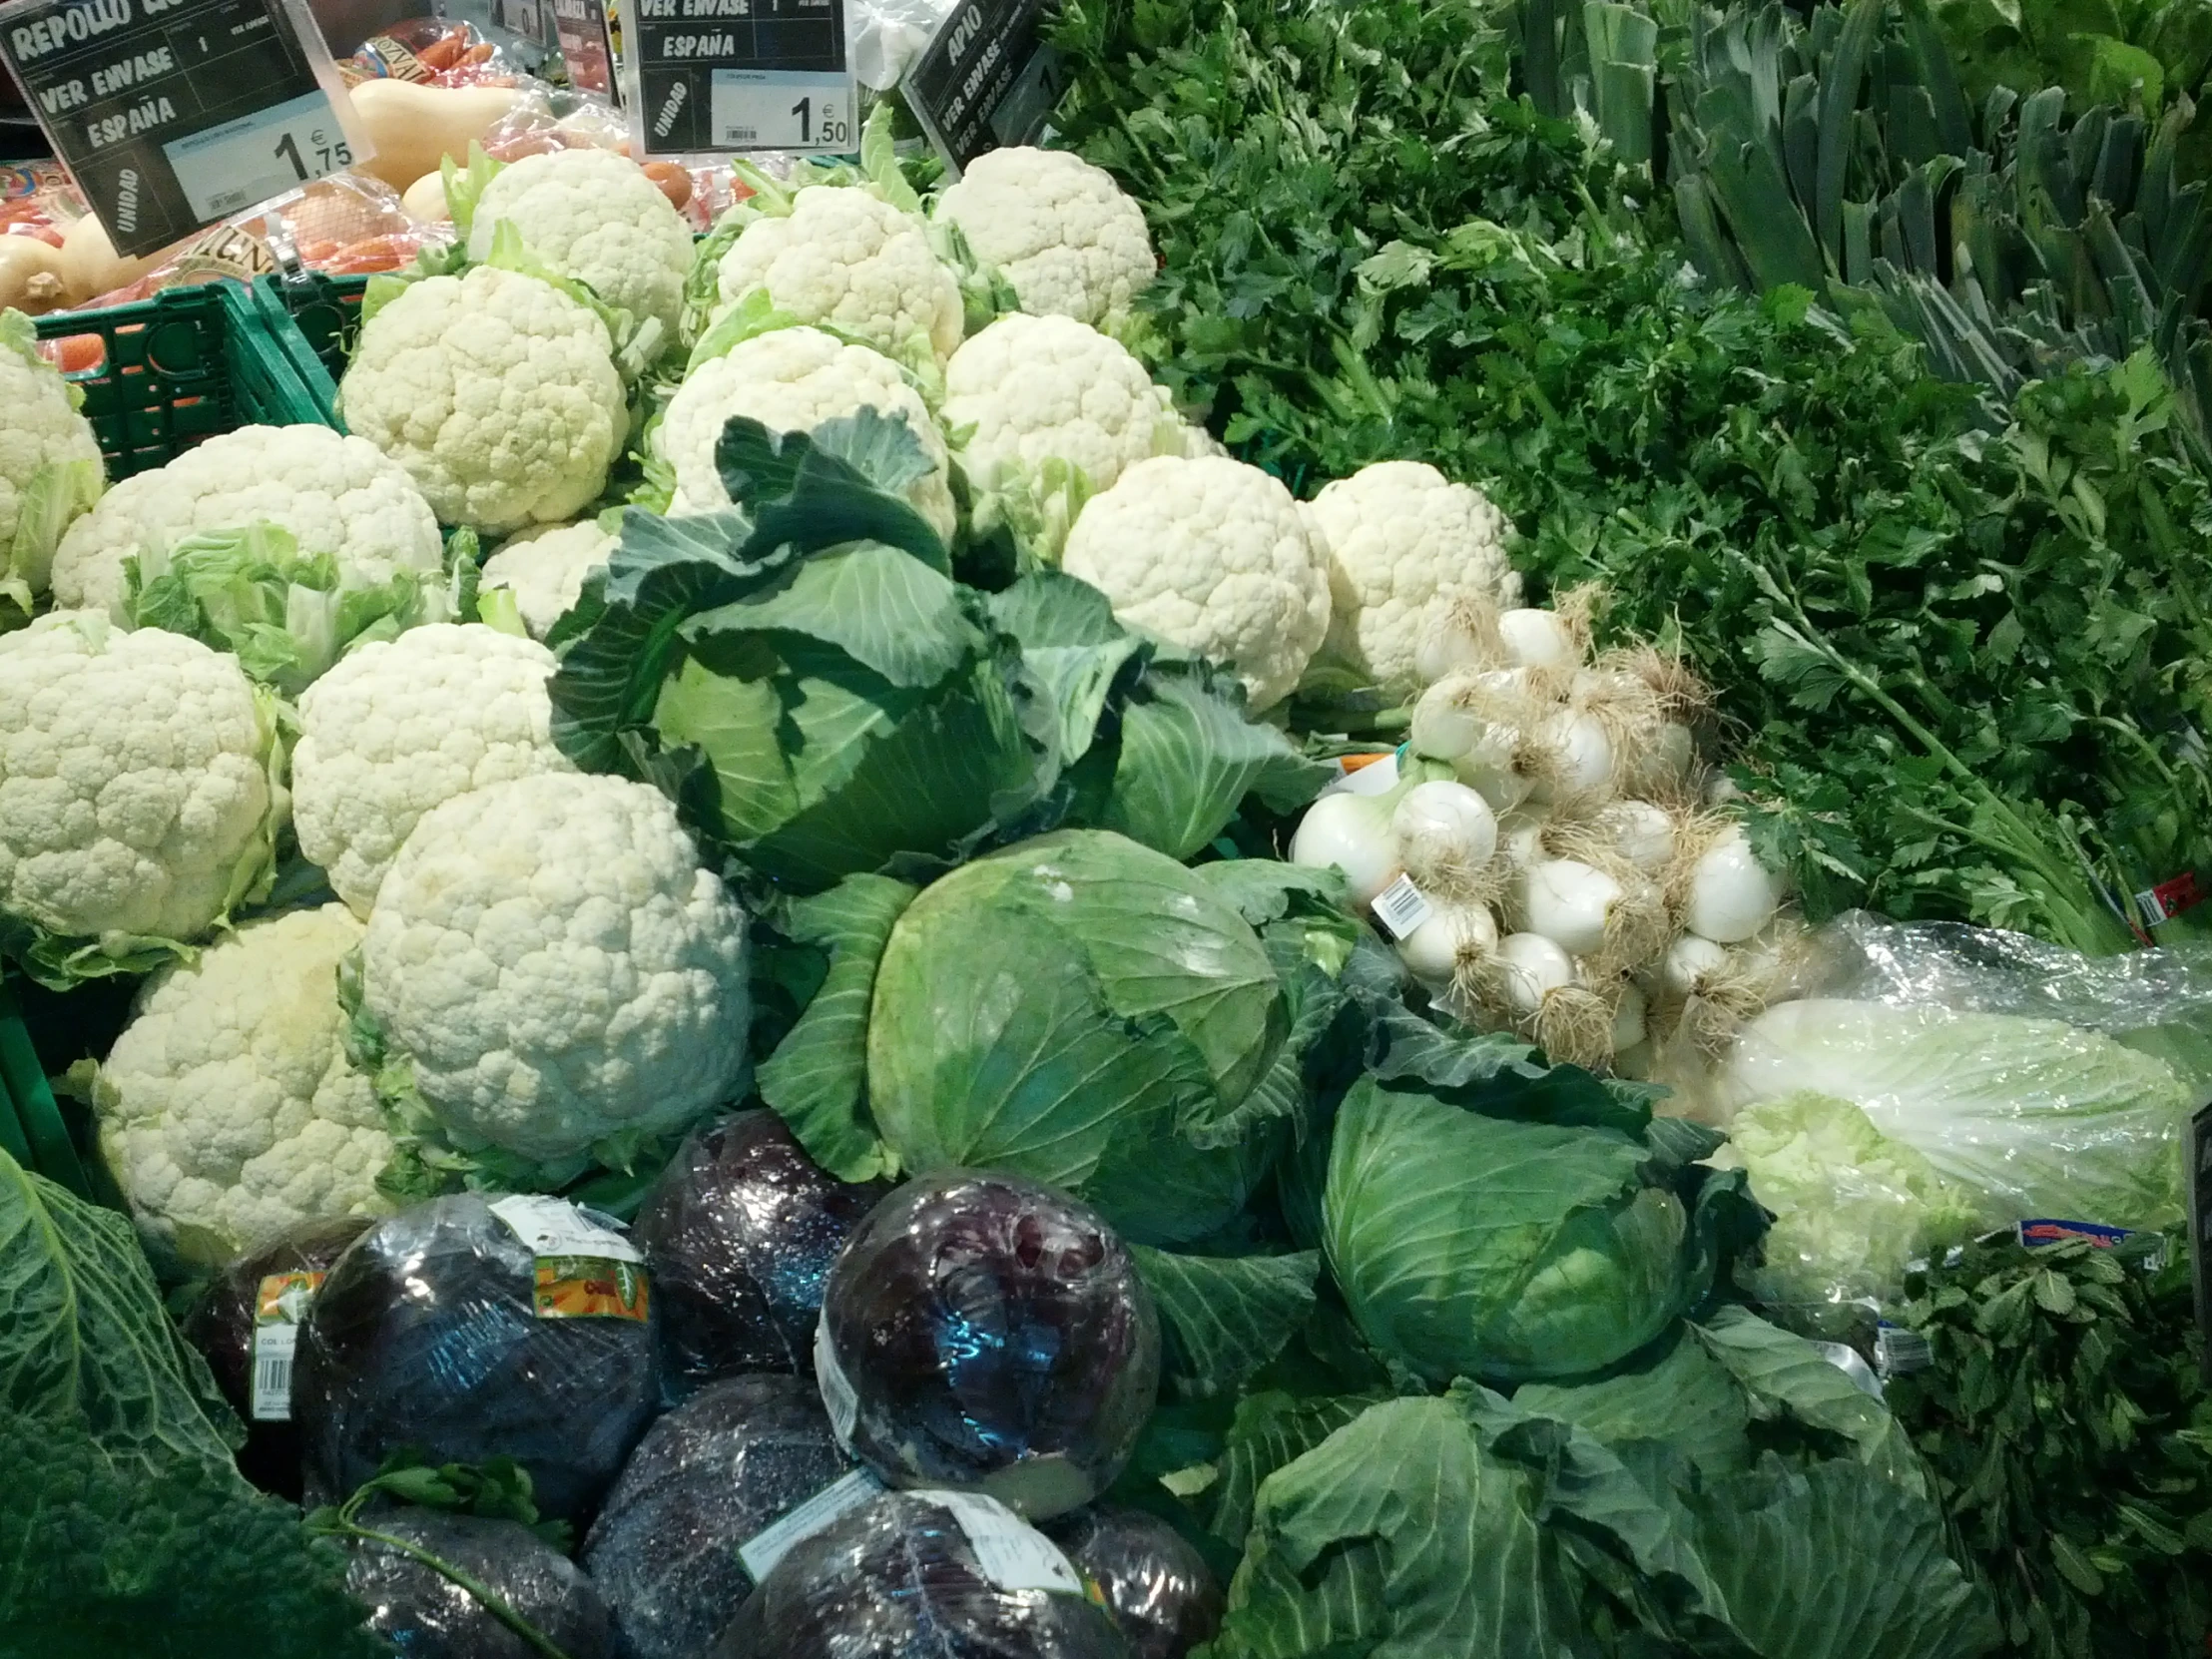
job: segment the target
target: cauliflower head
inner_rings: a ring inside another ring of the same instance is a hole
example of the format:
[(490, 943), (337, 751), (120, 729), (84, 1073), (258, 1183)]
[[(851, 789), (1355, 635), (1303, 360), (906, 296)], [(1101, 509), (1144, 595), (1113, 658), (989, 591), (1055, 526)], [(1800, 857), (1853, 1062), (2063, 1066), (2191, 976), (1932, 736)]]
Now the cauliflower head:
[(388, 867), (418, 821), (435, 806), (470, 791), (532, 774), (575, 769), (553, 745), (547, 683), (557, 664), (546, 647), (485, 626), (440, 624), (360, 647), (304, 692), (298, 706), (301, 733), (292, 756), (293, 819), (301, 852), (327, 872), (332, 890), (357, 914), (367, 916)]
[(208, 439), (165, 465), (120, 481), (65, 533), (53, 559), (52, 586), (57, 606), (121, 611), (127, 594), (126, 559), (168, 546), (188, 535), (269, 521), (291, 533), (303, 555), (332, 554), (346, 587), (379, 584), (403, 572), (437, 573), (444, 551), (432, 507), (407, 473), (361, 437), (341, 434), (319, 425), (246, 426)]
[(737, 305), (755, 290), (764, 290), (777, 309), (868, 341), (893, 354), (903, 353), (917, 336), (925, 338), (937, 359), (948, 357), (961, 341), (965, 311), (955, 276), (937, 260), (924, 225), (862, 188), (819, 185), (797, 191), (789, 216), (759, 219), (745, 228), (717, 266), (718, 292), (722, 307)]
[(944, 440), (927, 407), (896, 363), (881, 353), (811, 327), (792, 327), (756, 335), (694, 369), (674, 393), (652, 440), (657, 453), (673, 467), (677, 481), (672, 513), (711, 511), (732, 504), (715, 462), (715, 448), (730, 417), (742, 415), (758, 420), (772, 431), (808, 431), (827, 420), (867, 407), (907, 420), (933, 467), (908, 487), (910, 502), (949, 543), (956, 525)]
[(1068, 535), (1062, 568), (1106, 593), (1120, 621), (1232, 667), (1244, 681), (1253, 709), (1264, 710), (1290, 695), (1327, 632), (1331, 609), (1326, 552), (1308, 531), (1301, 509), (1282, 483), (1260, 469), (1229, 458), (1164, 456), (1141, 461), (1085, 506)]
[(998, 318), (961, 346), (946, 366), (945, 424), (973, 427), (960, 459), (965, 473), (978, 490), (998, 487), (1004, 479), (1058, 459), (1080, 469), (1092, 490), (1109, 489), (1127, 468), (1151, 456), (1181, 450), (1183, 427), (1165, 390), (1155, 385), (1137, 359), (1116, 340), (1068, 316), (1011, 314)]
[(1478, 595), (1507, 609), (1519, 603), (1520, 579), (1506, 562), (1507, 521), (1479, 490), (1452, 482), (1427, 463), (1387, 460), (1326, 485), (1309, 507), (1310, 522), (1328, 549), (1332, 608), (1323, 657), (1382, 684), (1408, 687), (1418, 682), (1415, 657), (1425, 635), (1460, 597)]
[(0, 638), (0, 912), (66, 938), (94, 938), (121, 956), (138, 940), (192, 941), (216, 925), (271, 867), (276, 827), (284, 809), (274, 703), (251, 684), (236, 660), (186, 636), (158, 630), (123, 631), (98, 612), (55, 612)]
[(523, 157), (494, 176), (478, 197), (470, 230), (470, 250), (480, 259), (500, 222), (513, 223), (529, 250), (559, 275), (586, 283), (608, 304), (660, 322), (666, 339), (673, 340), (680, 322), (685, 282), (694, 260), (691, 228), (658, 187), (629, 158), (590, 145)]
[(543, 639), (560, 617), (573, 608), (591, 571), (607, 563), (617, 538), (590, 520), (539, 527), (520, 532), (503, 543), (483, 564), (481, 590), (511, 589), (521, 620), (533, 638)]
[(143, 1230), (195, 1261), (220, 1265), (277, 1230), (316, 1218), (380, 1214), (389, 1208), (374, 1184), (392, 1149), (370, 1080), (347, 1061), (336, 978), (339, 962), (360, 942), (361, 926), (342, 905), (331, 904), (251, 921), (198, 956), (159, 971), (141, 990), (134, 1017), (97, 1073), (94, 1090), (104, 1152)]
[(1101, 169), (1067, 152), (1018, 147), (988, 151), (937, 196), (935, 215), (959, 228), (977, 261), (1000, 270), (1011, 283), (1024, 312), (1067, 316), (1096, 325), (1123, 314), (1155, 277), (1158, 267), (1140, 207)]
[(359, 1001), (392, 1055), (409, 1057), (420, 1097), (460, 1144), (487, 1145), (540, 1163), (576, 1158), (609, 1137), (676, 1130), (727, 1097), (745, 1071), (750, 1014), (744, 915), (718, 876), (704, 867), (672, 805), (654, 789), (614, 777), (544, 772), (450, 799), (421, 818), (384, 878), (362, 942)]
[[(50, 468), (90, 467), (89, 481), (97, 487), (103, 458), (96, 437), (58, 370), (37, 353), (27, 319), (14, 328), (0, 317), (0, 584), (22, 582), (19, 598), (46, 592), (54, 546), (47, 535), (37, 537), (38, 545), (23, 547), (21, 560), (10, 557), (30, 494)], [(72, 493), (66, 506), (73, 511), (83, 498)]]
[(493, 534), (572, 516), (602, 491), (609, 466), (629, 434), (626, 397), (606, 326), (589, 307), (535, 276), (479, 265), (460, 276), (426, 277), (407, 286), (364, 323), (339, 391), (349, 428), (407, 471), (439, 520)]

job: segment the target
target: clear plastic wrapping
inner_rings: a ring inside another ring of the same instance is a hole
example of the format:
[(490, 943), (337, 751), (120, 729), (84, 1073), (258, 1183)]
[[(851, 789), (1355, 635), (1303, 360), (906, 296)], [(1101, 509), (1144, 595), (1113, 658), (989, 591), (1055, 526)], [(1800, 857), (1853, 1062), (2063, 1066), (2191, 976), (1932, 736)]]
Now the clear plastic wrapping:
[(472, 1194), (439, 1198), (379, 1222), (339, 1258), (321, 1287), (301, 1336), (292, 1403), (305, 1443), (307, 1493), (316, 1501), (336, 1501), (372, 1475), (390, 1452), (413, 1445), (434, 1461), (480, 1462), (503, 1453), (529, 1470), (541, 1513), (570, 1520), (586, 1518), (649, 1423), (658, 1399), (657, 1341), (643, 1269), (618, 1259), (628, 1244), (594, 1225), (597, 1219), (555, 1200), (497, 1200), (511, 1216), (542, 1215), (565, 1235), (532, 1245), (482, 1197)]
[(757, 1109), (737, 1114), (690, 1136), (642, 1204), (631, 1236), (645, 1252), (660, 1310), (666, 1387), (679, 1392), (716, 1379), (758, 1372), (813, 1373), (812, 1347), (829, 1271), (847, 1235), (890, 1190), (886, 1185), (840, 1183), (813, 1162), (773, 1111)]
[(1165, 1520), (1141, 1510), (1103, 1507), (1085, 1510), (1051, 1523), (1046, 1530), (1105, 1606), (1131, 1647), (1135, 1659), (1180, 1659), (1217, 1632), (1224, 1610), (1223, 1591), (1198, 1551)]
[(1128, 1659), (1132, 1651), (1108, 1615), (1086, 1598), (1081, 1580), (1055, 1545), (991, 1500), (977, 1495), (919, 1491), (882, 1493), (793, 1547), (767, 1576), (714, 1647), (712, 1659)]
[(700, 1659), (753, 1589), (739, 1549), (783, 1516), (850, 1471), (853, 1464), (837, 1446), (812, 1382), (788, 1375), (756, 1375), (717, 1382), (656, 1422), (627, 1463), (584, 1543), (581, 1559), (612, 1609), (630, 1659)]
[(1126, 1248), (1095, 1211), (1064, 1193), (1012, 1176), (954, 1170), (912, 1180), (875, 1208), (848, 1240), (830, 1276), (817, 1350), (818, 1382), (837, 1433), (887, 1485), (981, 1488), (1034, 1519), (1072, 1510), (1102, 1493), (1125, 1463), (1155, 1403), (1161, 1363), (1157, 1315)]
[[(242, 1473), (259, 1488), (295, 1500), (301, 1494), (301, 1441), (288, 1409), (276, 1416), (276, 1384), (281, 1382), (288, 1394), (290, 1334), (284, 1340), (285, 1355), (270, 1352), (276, 1345), (264, 1343), (262, 1376), (256, 1376), (257, 1327), (267, 1331), (278, 1323), (296, 1327), (295, 1319), (339, 1255), (371, 1225), (366, 1217), (314, 1221), (289, 1228), (232, 1262), (216, 1278), (182, 1324), (183, 1336), (206, 1358), (225, 1396), (247, 1426), (248, 1438), (236, 1456)], [(265, 1290), (273, 1306), (264, 1310)], [(263, 1313), (287, 1317), (258, 1319)]]
[(1801, 977), (1804, 993), (2053, 1020), (2099, 1032), (2166, 1062), (2196, 1094), (2212, 1091), (2212, 946), (2198, 943), (2093, 958), (2022, 934), (1959, 923), (1903, 923), (1855, 910), (1823, 926)]
[[(608, 1607), (590, 1580), (577, 1566), (518, 1522), (421, 1508), (380, 1508), (363, 1517), (363, 1524), (439, 1556), (498, 1594), (520, 1618), (546, 1637), (569, 1659), (613, 1659), (617, 1651)], [(366, 1625), (409, 1659), (539, 1659), (540, 1651), (486, 1610), (473, 1595), (436, 1570), (384, 1544), (357, 1540), (352, 1544), (346, 1587), (371, 1610)]]

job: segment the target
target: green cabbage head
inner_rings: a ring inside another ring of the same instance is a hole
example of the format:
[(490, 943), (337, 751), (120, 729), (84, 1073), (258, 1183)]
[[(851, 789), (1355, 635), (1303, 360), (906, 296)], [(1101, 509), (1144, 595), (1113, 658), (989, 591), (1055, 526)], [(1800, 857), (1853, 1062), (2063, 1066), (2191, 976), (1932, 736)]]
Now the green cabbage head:
[(1496, 1384), (1581, 1375), (1613, 1365), (1655, 1339), (1705, 1291), (1712, 1271), (1692, 1211), (1672, 1185), (1681, 1167), (1624, 1129), (1486, 1116), (1417, 1088), (1386, 1086), (1371, 1076), (1349, 1094), (1336, 1121), (1324, 1202), (1324, 1247), (1331, 1269), (1359, 1326), (1373, 1345), (1437, 1382), (1468, 1376)]
[[(1266, 1168), (1297, 1095), (1289, 1000), (1269, 950), (1239, 904), (1249, 893), (1109, 830), (1066, 830), (1031, 838), (956, 868), (923, 889), (865, 874), (796, 906), (793, 929), (831, 949), (830, 973), (807, 1014), (761, 1071), (761, 1089), (819, 1161), (845, 1180), (962, 1166), (1008, 1169), (1079, 1194), (1138, 1243), (1181, 1244), (1219, 1227), (1236, 1214)], [(1242, 861), (1210, 868), (1250, 873)]]

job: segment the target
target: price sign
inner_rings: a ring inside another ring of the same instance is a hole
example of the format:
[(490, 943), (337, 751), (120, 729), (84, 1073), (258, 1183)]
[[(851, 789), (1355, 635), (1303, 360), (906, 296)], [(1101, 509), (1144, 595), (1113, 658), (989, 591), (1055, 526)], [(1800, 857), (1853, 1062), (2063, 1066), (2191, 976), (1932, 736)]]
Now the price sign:
[(122, 256), (151, 254), (210, 224), (365, 157), (337, 76), (303, 0), (10, 0), (0, 6), (0, 56), (24, 87), (39, 123)]
[(552, 0), (554, 26), (559, 50), (569, 72), (571, 83), (579, 90), (604, 98), (620, 107), (620, 89), (614, 69), (615, 55), (610, 36), (608, 9), (603, 0)]
[(1040, 39), (1047, 0), (966, 0), (944, 19), (902, 82), (909, 106), (944, 160), (955, 172), (989, 149), (1030, 144), (1042, 134), (1063, 87), (1058, 54)]
[(636, 154), (671, 156), (751, 151), (845, 152), (857, 147), (856, 94), (846, 55), (847, 29), (842, 0), (623, 0), (622, 27), (626, 43), (624, 75)]

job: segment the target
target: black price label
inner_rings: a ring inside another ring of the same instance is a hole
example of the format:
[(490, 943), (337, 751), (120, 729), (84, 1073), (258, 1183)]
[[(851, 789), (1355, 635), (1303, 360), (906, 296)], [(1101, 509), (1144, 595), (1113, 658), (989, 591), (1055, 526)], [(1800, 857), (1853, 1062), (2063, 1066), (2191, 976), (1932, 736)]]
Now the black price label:
[(1063, 87), (1058, 54), (1040, 38), (1046, 0), (968, 0), (945, 19), (903, 79), (908, 103), (942, 157), (957, 170), (992, 148), (1031, 144), (1042, 134)]
[(326, 50), (303, 43), (300, 21), (278, 0), (20, 0), (0, 7), (0, 54), (24, 88), (34, 114), (122, 256), (152, 254), (196, 230), (353, 163), (355, 150), (338, 117)]
[(608, 100), (619, 108), (621, 102), (606, 6), (602, 0), (552, 0), (552, 13), (558, 48), (568, 69), (571, 83), (579, 90)]
[(623, 0), (624, 55), (636, 147), (641, 154), (666, 156), (753, 151), (847, 152), (857, 149), (856, 92), (847, 61), (847, 27), (842, 0)]
[(2199, 1330), (2205, 1340), (2200, 1367), (2207, 1382), (2212, 1384), (2212, 1266), (2207, 1259), (2212, 1250), (2212, 1103), (2208, 1103), (2193, 1114), (2188, 1135), (2187, 1195), (2190, 1257)]

